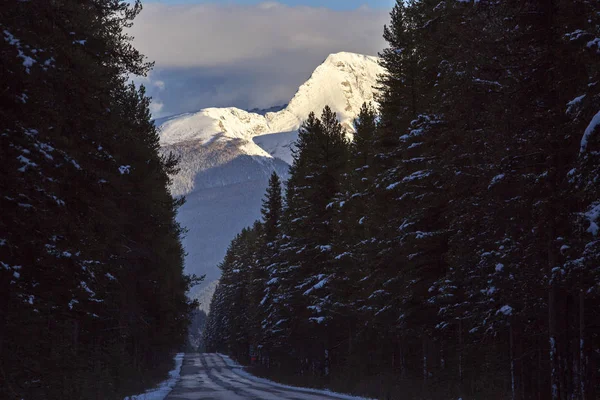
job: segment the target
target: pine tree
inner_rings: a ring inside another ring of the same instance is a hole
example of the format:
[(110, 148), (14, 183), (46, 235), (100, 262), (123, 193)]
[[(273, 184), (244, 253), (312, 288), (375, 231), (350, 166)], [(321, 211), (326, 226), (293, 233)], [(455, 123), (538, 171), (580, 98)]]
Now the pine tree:
[(281, 339), (274, 339), (282, 343), (282, 338), (297, 347), (299, 353), (306, 354), (310, 364), (302, 367), (311, 369), (313, 373), (325, 373), (325, 357), (328, 340), (325, 329), (314, 329), (313, 326), (325, 326), (328, 318), (326, 310), (328, 306), (327, 283), (333, 272), (326, 262), (331, 257), (334, 235), (332, 218), (336, 213), (332, 202), (340, 190), (341, 179), (348, 157), (348, 144), (344, 131), (333, 112), (326, 106), (319, 120), (312, 112), (301, 127), (286, 192), (286, 207), (283, 220), (283, 238), (278, 254), (279, 261), (272, 279), (278, 286), (274, 299), (280, 311), (271, 325)]
[(369, 165), (373, 156), (373, 143), (376, 136), (377, 120), (377, 114), (375, 109), (372, 104), (368, 104), (364, 103), (362, 106), (358, 116), (355, 120), (354, 125), (355, 130), (351, 146), (352, 159), (355, 168), (362, 168)]
[(276, 238), (279, 231), (279, 226), (281, 219), (283, 208), (281, 190), (281, 183), (279, 177), (275, 171), (270, 177), (267, 192), (263, 201), (261, 211), (265, 233), (265, 239), (267, 243), (272, 242)]
[(598, 330), (596, 326), (598, 297), (598, 130), (597, 5), (587, 1), (442, 2), (425, 0), (397, 3), (384, 34), (390, 46), (380, 55), (388, 73), (380, 78), (380, 116), (365, 105), (357, 121), (354, 142), (349, 146), (336, 139), (339, 132), (329, 109), (318, 119), (312, 113), (301, 128), (287, 189), (280, 236), (273, 242), (276, 252), (253, 252), (257, 265), (266, 265), (265, 285), (268, 303), (264, 310), (262, 344), (270, 350), (267, 365), (290, 374), (313, 375), (313, 382), (328, 382), (374, 396), (394, 398), (400, 395), (418, 398), (479, 397), (590, 399), (598, 394)]
[(3, 107), (0, 111), (0, 155), (2, 160), (0, 237), (0, 289), (4, 306), (0, 312), (1, 398), (122, 398), (125, 394), (149, 387), (168, 370), (172, 351), (184, 342), (189, 312), (192, 306), (184, 295), (194, 280), (183, 275), (183, 251), (180, 241), (181, 229), (174, 220), (179, 201), (170, 197), (167, 187), (176, 160), (158, 155), (158, 134), (150, 119), (149, 100), (143, 91), (127, 84), (127, 74), (145, 75), (151, 66), (132, 46), (124, 31), (141, 9), (140, 4), (113, 0), (74, 2), (14, 2), (1, 8), (2, 39), (0, 43), (0, 61)]
[(255, 331), (253, 338), (253, 343), (260, 362), (264, 364), (268, 363), (271, 344), (270, 334), (274, 318), (278, 313), (278, 305), (273, 302), (276, 280), (272, 279), (277, 273), (277, 265), (275, 261), (281, 239), (281, 221), (283, 213), (283, 204), (281, 182), (278, 176), (274, 171), (269, 180), (269, 184), (261, 207), (262, 224), (261, 242), (256, 255), (256, 272), (253, 282), (253, 300)]

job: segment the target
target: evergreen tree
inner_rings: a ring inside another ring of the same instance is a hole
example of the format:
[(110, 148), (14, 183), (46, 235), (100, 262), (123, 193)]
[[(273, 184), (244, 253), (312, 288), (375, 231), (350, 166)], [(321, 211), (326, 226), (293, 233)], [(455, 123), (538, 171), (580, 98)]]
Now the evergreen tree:
[(277, 237), (283, 209), (281, 190), (281, 182), (276, 172), (273, 172), (270, 177), (267, 192), (263, 201), (261, 211), (264, 227), (264, 231), (265, 239), (267, 243), (274, 241)]
[(368, 104), (364, 103), (362, 106), (358, 116), (355, 120), (354, 125), (355, 132), (354, 133), (351, 145), (351, 156), (355, 168), (362, 168), (370, 165), (373, 155), (373, 143), (376, 136), (377, 120), (377, 114), (375, 109), (372, 104)]
[(267, 291), (262, 306), (261, 345), (269, 349), (267, 367), (271, 374), (312, 376), (312, 382), (384, 398), (408, 397), (415, 398), (513, 398), (591, 399), (597, 397), (599, 369), (597, 320), (599, 261), (598, 120), (598, 5), (585, 0), (444, 2), (424, 0), (397, 3), (383, 34), (390, 46), (380, 54), (387, 73), (380, 78), (379, 115), (365, 104), (355, 124), (354, 143), (346, 145), (328, 109), (319, 120), (313, 113), (301, 127), (287, 192), (280, 233), (273, 242), (273, 251), (254, 250), (252, 257), (268, 271), (259, 278)]
[(276, 282), (273, 278), (277, 272), (277, 265), (274, 261), (276, 257), (281, 239), (281, 221), (283, 214), (283, 203), (281, 182), (278, 176), (274, 171), (269, 180), (269, 184), (261, 207), (262, 221), (262, 231), (260, 247), (256, 256), (257, 261), (256, 268), (257, 274), (254, 279), (254, 297), (255, 323), (254, 346), (260, 362), (264, 364), (268, 363), (271, 344), (270, 336), (271, 332), (269, 325), (278, 311), (278, 305), (273, 302)]
[(150, 121), (149, 100), (143, 91), (127, 84), (127, 74), (145, 75), (151, 66), (132, 46), (124, 31), (141, 9), (141, 4), (115, 1), (12, 2), (1, 7), (0, 63), (3, 107), (0, 111), (0, 185), (2, 214), (0, 218), (0, 291), (2, 299), (0, 314), (0, 398), (73, 399), (122, 398), (125, 394), (146, 389), (170, 369), (171, 353), (183, 344), (191, 307), (184, 293), (196, 281), (183, 275), (183, 251), (180, 241), (181, 230), (174, 218), (181, 201), (172, 198), (168, 192), (169, 174), (175, 171), (176, 159), (160, 156), (157, 130)]

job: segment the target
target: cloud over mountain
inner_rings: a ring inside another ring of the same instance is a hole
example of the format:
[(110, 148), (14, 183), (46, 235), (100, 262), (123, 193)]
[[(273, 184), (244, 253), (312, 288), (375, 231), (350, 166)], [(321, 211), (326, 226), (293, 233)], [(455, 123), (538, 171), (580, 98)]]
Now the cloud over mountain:
[(254, 5), (234, 5), (204, 4), (182, 5), (147, 4), (131, 30), (135, 46), (152, 60), (156, 61), (156, 66), (150, 77), (149, 92), (162, 107), (155, 107), (155, 117), (212, 106), (236, 106), (242, 108), (262, 108), (284, 103), (292, 96), (299, 85), (307, 79), (315, 65), (319, 64), (330, 53), (345, 51), (374, 55), (383, 48), (382, 29), (388, 18), (386, 11), (363, 8), (350, 11), (336, 11), (325, 8), (293, 7), (270, 1)]

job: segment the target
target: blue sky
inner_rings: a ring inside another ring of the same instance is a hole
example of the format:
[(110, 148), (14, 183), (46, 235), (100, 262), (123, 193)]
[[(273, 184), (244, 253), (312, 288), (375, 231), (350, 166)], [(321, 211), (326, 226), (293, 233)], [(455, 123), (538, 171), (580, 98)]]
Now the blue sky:
[[(367, 6), (375, 9), (379, 8), (390, 9), (396, 1), (393, 0), (280, 0), (277, 2), (291, 6), (323, 7), (338, 10), (350, 10), (358, 8), (362, 6)], [(264, 0), (223, 0), (219, 1), (201, 0), (147, 0), (143, 3), (148, 3), (152, 2), (170, 4), (191, 4), (208, 3), (231, 4), (237, 4), (250, 5), (264, 2)]]

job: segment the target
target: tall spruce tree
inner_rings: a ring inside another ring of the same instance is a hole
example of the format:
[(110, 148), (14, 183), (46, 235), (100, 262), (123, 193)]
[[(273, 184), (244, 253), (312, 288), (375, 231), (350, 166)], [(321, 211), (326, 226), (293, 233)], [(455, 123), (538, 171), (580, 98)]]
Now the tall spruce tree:
[(259, 275), (254, 279), (255, 293), (255, 303), (254, 301), (256, 332), (253, 343), (260, 362), (267, 364), (272, 345), (270, 337), (274, 328), (273, 324), (277, 322), (278, 306), (274, 301), (276, 279), (273, 279), (277, 273), (278, 265), (275, 261), (281, 239), (281, 222), (283, 214), (283, 203), (281, 182), (279, 177), (274, 171), (269, 180), (269, 184), (263, 201), (261, 210), (263, 227), (261, 241), (261, 247), (257, 255), (257, 268)]
[(266, 194), (262, 204), (261, 213), (264, 226), (264, 235), (266, 242), (271, 242), (275, 240), (279, 232), (281, 219), (283, 211), (283, 201), (281, 191), (281, 182), (279, 177), (276, 172), (273, 172), (270, 177)]
[(348, 143), (343, 129), (331, 109), (325, 107), (320, 120), (312, 113), (301, 127), (287, 186), (283, 232), (286, 238), (282, 243), (279, 255), (283, 260), (275, 277), (278, 281), (278, 302), (288, 310), (288, 317), (279, 320), (279, 327), (289, 342), (297, 346), (295, 353), (305, 354), (309, 365), (302, 366), (318, 374), (326, 374), (326, 352), (330, 342), (325, 327), (331, 316), (327, 311), (331, 299), (327, 294), (330, 290), (327, 284), (335, 272), (327, 265), (334, 251), (333, 244), (335, 234), (333, 217), (336, 213), (334, 201), (340, 190), (341, 178), (348, 159)]

